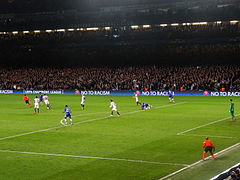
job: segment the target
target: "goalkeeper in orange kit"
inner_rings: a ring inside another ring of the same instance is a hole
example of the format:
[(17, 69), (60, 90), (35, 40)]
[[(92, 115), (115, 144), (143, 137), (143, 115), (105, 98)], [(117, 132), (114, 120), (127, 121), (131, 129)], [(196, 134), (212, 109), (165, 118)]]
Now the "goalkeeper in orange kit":
[(202, 148), (204, 149), (202, 156), (202, 160), (204, 160), (206, 156), (207, 152), (209, 152), (210, 153), (213, 160), (215, 160), (214, 154), (213, 153), (215, 150), (215, 146), (208, 138), (207, 136), (203, 142)]
[(30, 109), (31, 105), (29, 101), (29, 97), (25, 94), (23, 98), (23, 99)]

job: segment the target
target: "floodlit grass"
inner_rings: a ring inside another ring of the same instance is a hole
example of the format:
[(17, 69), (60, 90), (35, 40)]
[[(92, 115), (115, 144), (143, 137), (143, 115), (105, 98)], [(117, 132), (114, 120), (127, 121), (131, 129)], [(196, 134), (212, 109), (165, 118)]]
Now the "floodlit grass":
[[(153, 105), (153, 109), (142, 111), (131, 96), (86, 96), (86, 106), (84, 111), (80, 107), (81, 95), (49, 95), (52, 106), (52, 110), (47, 110), (45, 105), (40, 105), (40, 114), (33, 114), (33, 109), (27, 107), (22, 99), (23, 95), (0, 95), (0, 109), (1, 113), (0, 120), (0, 160), (1, 164), (0, 173), (0, 179), (82, 179), (86, 180), (95, 179), (111, 180), (116, 179), (158, 179), (201, 159), (202, 151), (201, 147), (203, 139), (207, 135), (216, 145), (217, 152), (239, 142), (240, 137), (239, 132), (240, 121), (232, 122), (228, 119), (178, 135), (177, 133), (219, 120), (229, 116), (229, 98), (225, 97), (175, 97), (175, 103), (169, 103), (168, 97), (139, 96), (140, 101)], [(199, 173), (203, 173), (206, 179), (211, 177), (233, 165), (232, 153), (226, 153), (213, 162), (209, 160), (201, 164), (201, 171), (195, 170), (188, 172), (186, 176), (194, 176)], [(63, 116), (63, 110), (66, 104), (71, 108), (74, 124), (75, 125), (61, 128), (59, 123)], [(110, 98), (115, 101), (122, 116), (109, 117), (110, 113), (109, 102)], [(239, 114), (239, 98), (234, 98), (236, 113)], [(205, 173), (204, 167), (209, 167), (211, 163), (211, 173)], [(176, 178), (185, 179), (184, 173), (180, 173)], [(32, 104), (35, 95), (29, 95)], [(239, 161), (239, 154), (234, 160)], [(43, 129), (47, 131), (36, 132)], [(30, 134), (27, 132), (35, 132)]]

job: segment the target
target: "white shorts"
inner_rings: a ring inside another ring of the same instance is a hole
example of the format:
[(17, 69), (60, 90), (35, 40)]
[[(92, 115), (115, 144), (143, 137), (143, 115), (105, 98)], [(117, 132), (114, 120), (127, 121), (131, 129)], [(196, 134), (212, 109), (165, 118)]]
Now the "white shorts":
[(116, 108), (112, 108), (112, 111), (117, 111), (117, 109)]
[(44, 102), (46, 105), (50, 103), (48, 102), (50, 101), (46, 100)]
[(81, 105), (85, 105), (85, 102), (81, 102)]
[(39, 104), (34, 104), (34, 108), (39, 109)]

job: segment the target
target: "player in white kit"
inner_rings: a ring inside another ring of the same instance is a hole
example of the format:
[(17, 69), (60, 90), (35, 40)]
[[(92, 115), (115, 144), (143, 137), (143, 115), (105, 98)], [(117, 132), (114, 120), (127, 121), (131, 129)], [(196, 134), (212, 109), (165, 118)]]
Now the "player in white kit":
[(51, 106), (47, 95), (45, 93), (43, 96), (43, 101), (47, 107), (47, 109), (51, 109)]
[(40, 100), (37, 95), (34, 100), (34, 113), (39, 113), (39, 104)]
[(136, 100), (136, 104), (137, 106), (142, 104), (139, 102), (138, 95), (136, 92), (135, 95), (134, 95)]
[(113, 116), (113, 114), (114, 110), (116, 112), (119, 117), (120, 115), (120, 114), (117, 109), (115, 101), (114, 103), (113, 100), (110, 100), (110, 108), (112, 108), (110, 117), (111, 116)]
[(85, 99), (86, 99), (84, 94), (82, 94), (81, 104), (83, 111), (84, 109), (85, 103)]

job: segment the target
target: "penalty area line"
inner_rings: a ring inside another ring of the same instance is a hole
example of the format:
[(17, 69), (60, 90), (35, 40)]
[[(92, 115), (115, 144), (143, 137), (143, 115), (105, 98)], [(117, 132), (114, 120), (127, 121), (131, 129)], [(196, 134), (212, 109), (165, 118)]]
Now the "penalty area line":
[[(45, 129), (35, 131), (24, 133), (19, 134), (11, 136), (5, 137), (0, 138), (0, 141), (8, 139), (12, 139), (18, 137), (24, 136), (37, 133), (41, 132), (45, 132), (51, 130), (55, 130), (67, 127), (68, 126), (56, 126), (54, 127), (53, 127)], [(108, 116), (105, 116), (107, 117), (103, 117), (91, 119), (87, 120), (74, 123), (75, 124), (82, 124), (91, 122), (99, 120), (102, 120), (107, 119), (112, 117)], [(159, 106), (151, 109), (154, 109), (152, 110), (156, 109), (168, 107), (182, 104), (187, 103), (185, 102), (181, 102), (183, 103), (178, 103), (167, 105)], [(126, 113), (124, 115), (137, 113), (140, 112), (146, 112), (142, 110), (136, 110), (138, 111), (134, 111)], [(79, 114), (78, 116), (80, 116)]]
[[(153, 110), (161, 108), (169, 107), (183, 104), (188, 103), (186, 102), (180, 102), (182, 103), (178, 103), (165, 105), (154, 107), (148, 110)], [(140, 112), (146, 112), (143, 110), (136, 110), (138, 111), (134, 111), (126, 113), (124, 114), (132, 114)], [(146, 111), (148, 111), (147, 109)]]
[(89, 113), (76, 115), (72, 116), (73, 117), (87, 116), (90, 115), (101, 114), (108, 113), (106, 112), (97, 112), (93, 113)]
[[(187, 102), (182, 102), (180, 103), (171, 104), (167, 105), (159, 106), (151, 108), (152, 110), (166, 107), (173, 106), (181, 104), (185, 104)], [(97, 114), (102, 114), (106, 113), (106, 114), (110, 112), (99, 112), (95, 113), (91, 113), (85, 114), (75, 115), (71, 117), (77, 117), (90, 115)], [(132, 114), (140, 112), (145, 112), (142, 110), (139, 110), (135, 111), (129, 111), (131, 112), (127, 111), (125, 111), (127, 112), (123, 111), (125, 116), (125, 114)], [(62, 118), (61, 120), (63, 120)]]
[[(93, 119), (88, 119), (90, 120), (81, 121), (73, 124), (81, 124), (90, 122), (100, 120), (111, 118), (110, 116), (106, 116), (106, 117), (97, 118)], [(152, 109), (152, 110), (156, 109), (163, 108), (171, 106), (180, 105), (178, 104), (183, 104), (186, 102), (181, 102), (183, 103), (179, 103), (167, 105), (160, 106), (153, 108)], [(123, 114), (124, 116), (129, 114), (133, 114), (141, 112), (145, 112), (142, 110), (138, 110), (136, 111), (128, 112)]]
[[(205, 127), (209, 125), (210, 125), (220, 122), (230, 119), (232, 117), (225, 117), (227, 118), (220, 119), (209, 123), (198, 126), (184, 131), (177, 133), (177, 135), (181, 135), (187, 132), (189, 132), (200, 128)], [(238, 116), (240, 115), (240, 114), (235, 115)]]
[(103, 157), (87, 156), (77, 155), (59, 154), (46, 153), (30, 152), (19, 151), (7, 150), (0, 150), (1, 153), (10, 153), (23, 154), (38, 155), (47, 156), (64, 157), (78, 158), (87, 159), (107, 160), (116, 161), (123, 161), (127, 162), (142, 163), (149, 164), (164, 165), (181, 166), (187, 167), (190, 165), (185, 164), (175, 163), (159, 162), (151, 161), (141, 160), (137, 160), (121, 158), (117, 158)]
[[(2, 140), (11, 139), (17, 137), (25, 136), (28, 135), (37, 133), (42, 132), (50, 131), (51, 130), (55, 130), (63, 128), (65, 128), (65, 126), (56, 126), (54, 127), (53, 127), (45, 129), (35, 131), (24, 133), (11, 136), (0, 138), (0, 142)], [(105, 113), (107, 112), (99, 112), (95, 113), (91, 113), (79, 115), (73, 116), (71, 117), (77, 117), (82, 116), (96, 114)], [(92, 119), (80, 122), (77, 123), (77, 124), (89, 122), (97, 120), (101, 119), (100, 118), (97, 118), (96, 119)], [(106, 117), (105, 118), (101, 118), (102, 119), (105, 119)]]
[[(193, 167), (205, 161), (202, 160), (200, 160), (196, 162), (183, 168), (178, 170), (174, 172), (159, 179), (160, 180), (166, 180), (166, 179), (171, 177), (182, 172), (183, 171)], [(240, 143), (237, 143), (233, 145), (214, 154), (216, 156), (214, 157), (218, 157), (220, 156), (226, 152), (232, 150), (237, 147), (240, 146)], [(207, 160), (211, 158), (211, 156), (208, 156), (208, 157), (204, 159)]]
[(186, 136), (195, 137), (193, 136), (198, 137), (211, 137), (218, 138), (233, 139), (238, 139), (238, 137), (223, 136), (208, 135), (198, 134), (179, 134), (182, 136)]

